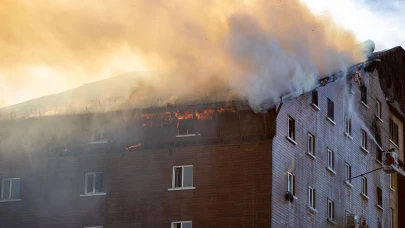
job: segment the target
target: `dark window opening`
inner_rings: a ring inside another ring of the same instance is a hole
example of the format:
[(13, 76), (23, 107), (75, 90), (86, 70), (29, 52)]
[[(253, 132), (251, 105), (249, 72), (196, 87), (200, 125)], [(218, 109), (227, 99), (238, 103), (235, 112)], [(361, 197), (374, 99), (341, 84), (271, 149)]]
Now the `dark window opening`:
[(399, 128), (397, 124), (391, 119), (388, 121), (390, 121), (389, 125), (390, 135), (390, 140), (396, 144), (398, 147), (399, 137)]
[(383, 203), (382, 198), (383, 200), (382, 195), (382, 191), (381, 189), (377, 187), (377, 205), (381, 207), (382, 207)]
[(367, 104), (367, 88), (366, 86), (362, 86), (360, 87), (361, 91), (361, 101), (365, 104)]
[(334, 120), (334, 102), (332, 101), (328, 98), (328, 113), (327, 111), (328, 118), (331, 118), (329, 119)]
[(188, 135), (197, 133), (195, 131), (195, 129), (194, 120), (192, 119), (181, 119), (183, 120), (179, 120), (178, 127), (178, 135)]
[(295, 120), (289, 116), (288, 119), (288, 137), (293, 140), (295, 141)]
[(104, 173), (87, 173), (86, 176), (86, 183), (85, 194), (103, 193), (104, 191)]
[(316, 106), (318, 106), (318, 92), (319, 91), (315, 90), (312, 92), (312, 104)]

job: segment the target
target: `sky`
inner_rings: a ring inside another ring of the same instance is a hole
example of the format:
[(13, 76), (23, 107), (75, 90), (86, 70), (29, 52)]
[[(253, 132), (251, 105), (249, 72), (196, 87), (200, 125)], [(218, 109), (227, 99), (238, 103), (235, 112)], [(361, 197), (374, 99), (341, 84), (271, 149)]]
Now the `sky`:
[[(159, 65), (159, 55), (155, 53), (147, 58), (141, 58), (139, 54), (147, 50), (134, 50), (131, 43), (121, 42), (120, 36), (127, 36), (135, 41), (144, 42), (141, 38), (135, 36), (140, 32), (135, 30), (138, 17), (125, 8), (125, 4), (130, 8), (137, 4), (141, 5), (145, 1), (124, 1), (119, 5), (106, 2), (94, 4), (90, 1), (82, 1), (72, 4), (71, 0), (60, 0), (48, 2), (44, 0), (31, 1), (25, 0), (0, 0), (0, 20), (3, 21), (0, 27), (0, 81), (0, 107), (16, 104), (31, 99), (60, 92), (99, 80), (133, 71), (156, 70), (148, 67), (146, 62), (153, 62), (155, 67)], [(405, 48), (405, 0), (299, 0), (309, 7), (314, 14), (329, 17), (339, 25), (351, 31), (360, 42), (371, 38), (376, 44), (376, 50), (388, 49), (399, 45)], [(172, 39), (176, 37), (164, 36), (158, 32), (167, 30), (154, 21), (150, 21), (155, 31), (145, 31), (145, 38), (159, 40)], [(176, 0), (154, 0), (163, 11), (177, 9)], [(194, 33), (195, 38), (201, 35), (191, 24), (181, 24), (183, 30), (178, 31), (188, 33), (181, 36)], [(100, 21), (100, 27), (94, 27), (94, 21)], [(175, 47), (162, 47), (158, 50), (174, 49)], [(134, 17), (134, 21), (126, 21), (127, 16)], [(76, 9), (85, 9), (80, 14), (76, 14)], [(186, 13), (180, 17), (195, 17)], [(145, 40), (145, 49), (151, 47)], [(184, 48), (179, 42), (174, 45)], [(100, 15), (114, 15), (109, 18)], [(209, 21), (209, 17), (200, 19)], [(124, 9), (121, 13), (113, 12)], [(52, 47), (52, 51), (48, 51), (48, 47)], [(186, 58), (179, 54), (178, 58)], [(211, 32), (219, 34), (217, 30)], [(156, 45), (156, 41), (149, 44)], [(120, 42), (119, 46), (114, 44)]]
[(405, 0), (332, 0), (328, 1), (322, 0), (300, 0), (303, 2), (316, 14), (329, 14), (335, 22), (344, 27), (353, 31), (359, 40), (363, 41), (369, 39), (373, 40), (376, 44), (376, 51), (387, 49), (398, 46), (405, 48)]

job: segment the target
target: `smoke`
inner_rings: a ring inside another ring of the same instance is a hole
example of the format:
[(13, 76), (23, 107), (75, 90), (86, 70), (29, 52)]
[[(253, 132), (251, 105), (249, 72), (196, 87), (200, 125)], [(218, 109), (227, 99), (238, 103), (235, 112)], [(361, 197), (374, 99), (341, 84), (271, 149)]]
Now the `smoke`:
[(63, 90), (88, 82), (132, 71), (146, 71), (138, 79), (129, 95), (130, 102), (137, 105), (139, 97), (150, 95), (158, 98), (163, 102), (195, 98), (219, 91), (227, 91), (228, 95), (236, 95), (242, 99), (246, 98), (255, 110), (261, 110), (264, 102), (289, 93), (299, 93), (311, 89), (319, 75), (324, 75), (344, 69), (351, 64), (364, 60), (360, 53), (355, 53), (353, 48), (358, 42), (350, 31), (342, 29), (326, 16), (316, 17), (300, 1), (266, 1), (262, 0), (226, 1), (208, 0), (204, 1), (162, 0), (114, 1), (97, 1), (89, 0), (72, 2), (67, 0), (45, 1), (6, 0), (0, 3), (0, 20), (4, 22), (0, 26), (0, 75), (8, 104)]

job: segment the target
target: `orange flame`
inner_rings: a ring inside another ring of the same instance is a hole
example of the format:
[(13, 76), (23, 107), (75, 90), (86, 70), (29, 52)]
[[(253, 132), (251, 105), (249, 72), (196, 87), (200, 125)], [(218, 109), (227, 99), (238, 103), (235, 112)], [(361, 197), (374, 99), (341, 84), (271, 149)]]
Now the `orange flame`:
[(202, 110), (196, 111), (196, 116), (198, 119), (205, 120), (212, 120), (214, 116), (215, 112), (215, 109), (206, 109)]
[(141, 114), (142, 124), (143, 127), (162, 126), (166, 124), (169, 124), (173, 122), (173, 120), (170, 112), (161, 112), (163, 113), (149, 114), (150, 113), (145, 114)]
[(174, 113), (176, 117), (178, 120), (183, 119), (193, 119), (193, 111), (184, 111), (180, 112), (176, 112)]
[(127, 150), (128, 152), (128, 150), (139, 147), (140, 145), (141, 147), (141, 143), (139, 143), (134, 145), (133, 145), (126, 148), (124, 149)]
[(223, 107), (225, 108), (220, 108), (216, 110), (220, 113), (227, 112), (236, 112), (236, 108), (232, 107)]

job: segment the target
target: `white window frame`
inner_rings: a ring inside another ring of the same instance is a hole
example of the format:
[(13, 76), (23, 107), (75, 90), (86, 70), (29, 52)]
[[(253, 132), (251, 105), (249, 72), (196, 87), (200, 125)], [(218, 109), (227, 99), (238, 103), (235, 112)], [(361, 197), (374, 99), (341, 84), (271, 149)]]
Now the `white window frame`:
[(180, 223), (181, 225), (181, 227), (183, 227), (183, 223), (191, 223), (191, 227), (192, 225), (192, 221), (176, 221), (171, 223), (171, 228), (175, 228), (175, 226), (173, 225)]
[(315, 136), (309, 132), (308, 131), (307, 138), (307, 153), (313, 156), (315, 156)]
[(395, 186), (393, 184), (392, 175), (394, 174), (389, 174), (389, 186), (390, 190), (394, 191), (395, 189), (394, 188)]
[(389, 126), (390, 136), (389, 134), (390, 142), (392, 143), (396, 146), (398, 147), (399, 141), (400, 132), (399, 125), (391, 118), (390, 118), (389, 122)]
[(293, 173), (289, 172), (288, 171), (287, 180), (287, 191), (291, 193), (293, 195), (295, 195), (295, 175)]
[[(192, 165), (183, 165), (181, 166), (173, 166), (172, 171), (172, 188), (168, 189), (171, 190), (180, 190), (195, 189), (194, 184), (194, 166)], [(184, 187), (184, 171), (186, 167), (192, 167), (193, 169), (192, 182), (192, 186)], [(182, 168), (182, 187), (175, 187), (176, 183), (175, 184), (176, 178), (176, 168)]]
[(328, 198), (328, 202), (327, 209), (328, 220), (333, 221), (334, 221), (334, 201), (333, 201)]
[(327, 150), (328, 154), (328, 169), (331, 169), (329, 170), (334, 171), (335, 167), (335, 156), (334, 151), (328, 148)]
[[(296, 135), (295, 134), (295, 119), (290, 116), (288, 116), (287, 131), (288, 131), (287, 134), (287, 138), (292, 141), (295, 142)], [(292, 128), (292, 132), (290, 132), (290, 119), (294, 125), (293, 130)], [(292, 137), (289, 136), (291, 135)]]
[(350, 137), (351, 137), (352, 133), (352, 127), (351, 118), (347, 116), (345, 116), (345, 134)]
[(381, 113), (381, 103), (377, 98), (376, 103), (376, 117), (380, 119), (381, 121), (381, 116), (382, 118)]
[(312, 186), (308, 185), (308, 207), (314, 209), (315, 209), (316, 206), (315, 201), (316, 199), (315, 190)]
[(365, 130), (361, 129), (361, 148), (367, 152), (368, 152), (368, 139), (367, 132)]
[[(104, 183), (105, 185), (104, 178), (104, 172), (89, 172), (85, 173), (85, 179), (84, 194), (80, 196), (98, 195), (106, 195), (105, 191), (104, 190)], [(103, 175), (103, 192), (96, 192), (96, 175), (102, 173)], [(87, 182), (88, 178), (86, 178), (90, 175), (94, 175), (93, 180), (93, 184), (92, 182), (93, 187), (93, 191), (91, 192), (87, 192), (87, 187), (89, 183)]]
[[(94, 127), (92, 132), (91, 141), (90, 140), (89, 144), (96, 144), (109, 143), (108, 138), (105, 138), (105, 134), (106, 135), (103, 129), (99, 126), (95, 127)], [(96, 131), (99, 131), (100, 135), (100, 140), (96, 140)], [(108, 140), (105, 140), (106, 139)]]
[(352, 169), (351, 165), (346, 162), (345, 165), (345, 181), (350, 184), (351, 184), (351, 176), (352, 174), (351, 170), (352, 172), (351, 167)]
[(361, 193), (362, 195), (367, 196), (368, 194), (368, 181), (366, 177), (365, 176), (361, 176)]
[[(1, 192), (0, 201), (7, 201), (20, 200), (20, 193), (19, 196), (17, 199), (13, 199), (11, 198), (12, 192), (12, 180), (19, 180), (20, 184), (20, 192), (21, 190), (21, 178), (4, 178), (6, 179), (2, 179), (1, 184)], [(6, 181), (10, 181), (9, 194), (10, 195), (6, 198), (4, 198), (4, 184), (5, 186), (4, 182)]]

